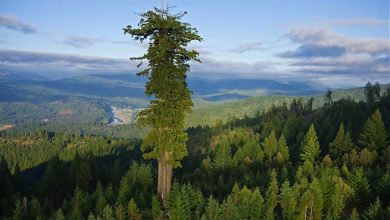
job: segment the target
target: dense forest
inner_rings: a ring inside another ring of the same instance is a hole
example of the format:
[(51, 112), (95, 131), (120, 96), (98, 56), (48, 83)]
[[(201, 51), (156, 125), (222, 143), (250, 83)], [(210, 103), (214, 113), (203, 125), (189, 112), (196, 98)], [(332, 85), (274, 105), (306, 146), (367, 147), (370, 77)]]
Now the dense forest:
[(368, 83), (364, 89), (365, 101), (346, 99), (334, 100), (331, 93), (327, 94), (323, 107), (313, 108), (313, 100), (293, 100), (289, 103), (271, 107), (266, 111), (259, 110), (257, 114), (233, 119), (210, 126), (199, 126), (187, 128), (188, 139), (187, 144), (188, 156), (181, 161), (182, 167), (173, 171), (174, 182), (165, 207), (159, 201), (155, 187), (157, 178), (157, 162), (145, 161), (140, 150), (142, 140), (78, 133), (68, 133), (43, 130), (35, 132), (18, 133), (0, 132), (0, 214), (3, 219), (196, 219), (390, 219), (390, 149), (389, 142), (390, 120), (390, 90), (382, 91), (379, 86)]

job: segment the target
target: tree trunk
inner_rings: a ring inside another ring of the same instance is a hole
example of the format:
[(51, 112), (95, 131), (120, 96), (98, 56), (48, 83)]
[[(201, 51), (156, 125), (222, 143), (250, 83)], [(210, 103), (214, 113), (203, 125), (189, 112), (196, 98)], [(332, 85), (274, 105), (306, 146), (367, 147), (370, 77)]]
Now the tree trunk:
[(165, 208), (166, 204), (166, 201), (168, 197), (171, 188), (172, 170), (172, 165), (168, 162), (169, 160), (169, 154), (171, 154), (167, 151), (165, 151), (160, 154), (160, 157), (158, 161), (158, 178), (157, 191), (158, 195), (164, 206)]

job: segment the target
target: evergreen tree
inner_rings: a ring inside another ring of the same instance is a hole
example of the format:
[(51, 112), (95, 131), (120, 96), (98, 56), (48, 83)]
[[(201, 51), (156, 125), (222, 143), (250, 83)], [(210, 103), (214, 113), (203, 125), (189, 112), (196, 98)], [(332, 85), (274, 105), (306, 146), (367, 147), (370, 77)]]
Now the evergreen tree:
[(363, 215), (363, 219), (368, 220), (372, 220), (383, 219), (383, 217), (381, 213), (381, 203), (378, 197), (377, 197), (374, 203), (370, 204), (370, 205), (364, 213)]
[(384, 125), (380, 111), (377, 109), (371, 116), (364, 125), (362, 130), (359, 136), (358, 142), (360, 146), (367, 148), (371, 150), (377, 150), (382, 149), (387, 146), (388, 140), (387, 132)]
[(126, 212), (124, 206), (121, 204), (117, 204), (115, 208), (115, 214), (116, 220), (125, 220), (126, 218)]
[(319, 144), (317, 135), (313, 124), (312, 123), (308, 131), (305, 136), (304, 140), (302, 144), (302, 153), (300, 154), (302, 161), (308, 161), (313, 162), (318, 158), (320, 151), (320, 144)]
[(76, 220), (83, 219), (83, 214), (85, 210), (86, 206), (86, 197), (85, 195), (79, 187), (77, 186), (74, 192), (73, 197), (70, 204), (71, 209), (70, 212), (70, 218)]
[(349, 183), (353, 189), (355, 193), (354, 198), (356, 205), (357, 205), (362, 208), (366, 206), (370, 198), (371, 189), (367, 178), (364, 173), (364, 170), (360, 167), (356, 168), (354, 168), (348, 178)]
[(263, 197), (262, 197), (259, 189), (257, 187), (253, 192), (251, 197), (250, 206), (249, 219), (254, 219), (252, 220), (258, 219), (262, 219), (264, 216), (265, 212), (264, 201)]
[(104, 209), (103, 208), (103, 213), (102, 220), (114, 220), (115, 218), (113, 216), (113, 212), (112, 208), (108, 203)]
[(100, 182), (98, 182), (94, 195), (95, 199), (95, 211), (98, 216), (103, 216), (103, 211), (107, 204), (104, 194), (103, 188)]
[(220, 143), (216, 146), (216, 150), (215, 157), (212, 164), (213, 168), (219, 172), (223, 173), (224, 175), (226, 171), (233, 166), (233, 162), (231, 154), (231, 148), (229, 143), (227, 139), (224, 138), (223, 140), (219, 142)]
[(15, 207), (13, 213), (12, 219), (15, 220), (22, 220), (24, 219), (23, 215), (24, 217), (24, 211), (21, 203), (20, 200), (17, 200), (15, 204)]
[(274, 219), (274, 210), (278, 203), (278, 193), (279, 189), (278, 187), (278, 183), (275, 170), (273, 169), (270, 176), (271, 178), (271, 182), (270, 180), (269, 186), (266, 193), (266, 206), (265, 219)]
[(189, 219), (191, 214), (190, 211), (191, 205), (189, 196), (185, 190), (185, 189), (181, 187), (180, 188), (178, 184), (174, 184), (168, 198), (167, 204), (170, 217), (170, 219), (177, 220), (184, 220)]
[(203, 214), (202, 219), (208, 220), (209, 219), (213, 219), (217, 220), (221, 218), (220, 217), (221, 212), (220, 207), (217, 201), (211, 196), (209, 198), (206, 206), (204, 216)]
[(45, 218), (45, 214), (43, 209), (42, 208), (40, 203), (37, 198), (32, 198), (28, 205), (28, 215), (30, 219), (43, 219)]
[(158, 200), (157, 196), (154, 195), (152, 196), (151, 209), (153, 220), (158, 220), (162, 219), (162, 215), (160, 203)]
[(262, 147), (263, 145), (265, 155), (269, 158), (272, 158), (276, 153), (278, 150), (278, 142), (275, 135), (274, 131), (271, 131), (271, 132), (268, 137), (266, 137), (262, 143)]
[(65, 217), (62, 209), (61, 208), (57, 210), (54, 216), (54, 219), (57, 220), (65, 220)]
[(142, 217), (136, 203), (135, 203), (134, 199), (130, 199), (129, 204), (128, 202), (128, 207), (127, 212), (128, 220), (141, 220), (142, 218)]
[(355, 207), (352, 211), (352, 212), (349, 219), (352, 220), (359, 220), (360, 218), (358, 213)]
[(282, 213), (283, 219), (290, 220), (295, 219), (295, 215), (297, 203), (297, 198), (298, 196), (294, 188), (290, 187), (290, 183), (286, 180), (283, 184), (281, 188), (280, 197), (279, 195), (280, 205), (282, 209)]
[(338, 159), (341, 155), (345, 153), (349, 153), (353, 148), (353, 144), (351, 139), (349, 133), (344, 131), (344, 127), (343, 123), (341, 123), (337, 134), (335, 138), (332, 143), (329, 144), (330, 152), (333, 157), (333, 158)]
[(138, 73), (138, 76), (147, 76), (148, 78), (145, 91), (146, 95), (154, 97), (147, 108), (139, 112), (137, 116), (137, 124), (141, 127), (151, 126), (152, 130), (145, 136), (142, 146), (145, 159), (153, 158), (158, 160), (158, 181), (157, 192), (164, 205), (171, 187), (172, 168), (180, 166), (180, 160), (187, 155), (186, 147), (187, 135), (184, 131), (184, 118), (186, 113), (190, 112), (193, 104), (191, 98), (191, 91), (187, 88), (186, 75), (190, 67), (188, 62), (192, 60), (198, 61), (198, 52), (191, 50), (187, 50), (186, 47), (191, 41), (201, 41), (202, 39), (198, 34), (196, 29), (191, 27), (188, 23), (184, 23), (179, 20), (185, 13), (181, 15), (169, 15), (168, 11), (155, 9), (155, 11), (149, 11), (143, 14), (138, 26), (140, 28), (134, 28), (130, 26), (124, 27), (124, 32), (131, 35), (134, 39), (142, 41), (149, 38), (149, 47), (147, 53), (140, 57), (130, 58), (134, 60), (148, 60), (148, 68)]

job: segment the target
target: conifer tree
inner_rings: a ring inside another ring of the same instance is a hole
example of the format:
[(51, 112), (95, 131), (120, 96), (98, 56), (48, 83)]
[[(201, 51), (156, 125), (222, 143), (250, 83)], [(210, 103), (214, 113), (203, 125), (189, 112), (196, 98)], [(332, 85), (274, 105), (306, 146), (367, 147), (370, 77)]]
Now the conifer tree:
[(116, 220), (125, 220), (126, 218), (126, 212), (124, 206), (121, 204), (117, 204), (115, 208), (115, 214)]
[(138, 126), (143, 127), (150, 126), (151, 130), (146, 136), (142, 144), (145, 159), (149, 159), (153, 158), (158, 160), (158, 177), (157, 192), (164, 205), (171, 187), (172, 171), (173, 168), (180, 166), (180, 160), (187, 155), (186, 145), (187, 135), (184, 131), (184, 118), (186, 114), (190, 112), (193, 104), (191, 98), (191, 92), (188, 88), (186, 80), (186, 75), (190, 67), (188, 62), (192, 60), (199, 61), (197, 51), (185, 49), (191, 41), (201, 41), (202, 39), (198, 34), (197, 30), (189, 25), (180, 20), (185, 13), (178, 15), (170, 15), (167, 10), (157, 10), (149, 11), (143, 14), (137, 29), (129, 25), (123, 31), (138, 41), (149, 40), (149, 47), (146, 54), (140, 57), (130, 58), (133, 60), (148, 60), (148, 67), (142, 71), (138, 73), (138, 76), (144, 76), (148, 77), (145, 93), (149, 96), (154, 98), (146, 109), (139, 112), (137, 116), (137, 122)]
[(278, 193), (279, 189), (278, 187), (278, 183), (275, 170), (273, 169), (271, 173), (271, 180), (269, 184), (269, 186), (266, 193), (266, 206), (265, 219), (274, 219), (274, 210), (278, 203)]
[(358, 213), (355, 207), (352, 211), (351, 215), (350, 216), (349, 220), (359, 220), (360, 218)]
[(215, 157), (212, 164), (213, 168), (219, 172), (220, 172), (223, 174), (225, 174), (226, 170), (232, 167), (233, 163), (232, 157), (231, 154), (231, 148), (229, 143), (227, 139), (224, 138), (216, 147), (216, 150)]
[(274, 131), (271, 131), (271, 132), (268, 137), (265, 138), (262, 144), (262, 147), (263, 145), (265, 155), (269, 158), (272, 158), (274, 155), (278, 150), (278, 142), (275, 135)]
[(289, 161), (290, 157), (289, 159), (289, 151), (284, 135), (282, 134), (278, 140), (278, 150), (281, 156), (282, 156), (283, 162), (284, 163), (288, 161)]
[(24, 218), (24, 213), (22, 205), (20, 201), (21, 200), (17, 200), (15, 204), (15, 207), (13, 213), (12, 219), (15, 220), (23, 220)]
[(367, 148), (371, 150), (377, 150), (382, 149), (387, 146), (388, 140), (387, 132), (384, 125), (380, 111), (377, 109), (370, 117), (366, 122), (363, 127), (362, 131), (359, 136), (358, 142), (360, 146)]
[(240, 219), (240, 212), (239, 212), (237, 204), (234, 202), (231, 196), (229, 196), (223, 203), (221, 206), (221, 219), (228, 220), (233, 220)]
[(320, 152), (320, 144), (319, 144), (317, 135), (313, 124), (312, 123), (308, 131), (305, 136), (304, 140), (302, 144), (302, 153), (300, 154), (302, 161), (309, 161), (313, 163), (318, 157)]
[(221, 212), (220, 207), (217, 201), (211, 196), (209, 198), (206, 206), (204, 215), (202, 216), (202, 220), (215, 219), (220, 219), (220, 216)]
[(102, 220), (115, 220), (114, 215), (113, 217), (113, 212), (112, 208), (108, 203), (103, 210), (103, 213)]
[(264, 201), (263, 197), (262, 197), (259, 189), (257, 187), (252, 193), (250, 207), (249, 219), (261, 219), (263, 218), (265, 213), (264, 214), (265, 209), (264, 205)]
[(280, 205), (282, 209), (282, 213), (283, 219), (290, 220), (295, 219), (295, 214), (297, 203), (297, 198), (298, 196), (294, 188), (290, 187), (290, 183), (286, 180), (283, 184), (281, 188), (280, 197), (279, 195)]
[(152, 216), (154, 220), (158, 220), (162, 219), (162, 214), (161, 210), (160, 203), (158, 200), (157, 196), (153, 195), (152, 198), (151, 206), (151, 210)]
[(73, 197), (70, 204), (71, 208), (70, 213), (70, 218), (73, 219), (83, 219), (83, 213), (85, 210), (86, 201), (86, 197), (85, 195), (79, 187), (77, 186), (74, 192)]
[(98, 182), (94, 195), (95, 199), (95, 211), (98, 216), (103, 216), (103, 211), (106, 206), (107, 202), (104, 195), (103, 188), (100, 182)]
[(62, 209), (61, 208), (59, 209), (55, 212), (54, 219), (57, 220), (65, 220), (65, 217)]
[(141, 220), (142, 218), (142, 217), (136, 203), (135, 203), (134, 199), (131, 199), (128, 204), (127, 215), (129, 220)]
[(170, 217), (170, 219), (177, 220), (182, 220), (189, 219), (190, 217), (190, 210), (191, 206), (189, 197), (186, 191), (181, 186), (180, 188), (178, 184), (174, 184), (170, 193), (168, 199), (167, 203)]
[(361, 207), (365, 207), (366, 206), (369, 199), (370, 194), (371, 190), (370, 185), (367, 178), (364, 173), (364, 170), (360, 167), (356, 168), (354, 168), (348, 177), (349, 184), (350, 184), (354, 191), (355, 192), (354, 199), (357, 205)]
[(381, 202), (377, 196), (376, 201), (371, 204), (370, 205), (364, 213), (363, 215), (363, 219), (366, 220), (372, 220), (383, 219), (383, 217), (381, 213)]
[(343, 123), (341, 123), (337, 134), (335, 138), (332, 143), (329, 144), (329, 148), (330, 152), (333, 157), (333, 158), (338, 159), (341, 155), (345, 153), (349, 153), (353, 148), (353, 144), (349, 134), (348, 132), (345, 132)]

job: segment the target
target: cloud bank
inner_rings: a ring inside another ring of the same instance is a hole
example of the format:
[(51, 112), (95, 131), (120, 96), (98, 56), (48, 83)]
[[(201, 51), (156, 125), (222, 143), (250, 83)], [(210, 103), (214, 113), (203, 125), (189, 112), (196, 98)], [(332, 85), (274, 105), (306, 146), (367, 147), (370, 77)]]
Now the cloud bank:
[(363, 79), (369, 77), (383, 80), (388, 83), (390, 80), (390, 48), (389, 41), (385, 39), (349, 37), (337, 34), (326, 28), (301, 28), (292, 30), (286, 34), (289, 40), (298, 45), (296, 49), (287, 51), (277, 54), (278, 57), (286, 59), (290, 62), (290, 66), (293, 71), (301, 73), (332, 76), (333, 75), (349, 75)]
[(0, 27), (3, 27), (12, 30), (20, 32), (26, 34), (32, 34), (37, 32), (37, 28), (34, 26), (30, 24), (25, 23), (21, 21), (15, 17), (3, 15), (0, 15)]

